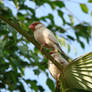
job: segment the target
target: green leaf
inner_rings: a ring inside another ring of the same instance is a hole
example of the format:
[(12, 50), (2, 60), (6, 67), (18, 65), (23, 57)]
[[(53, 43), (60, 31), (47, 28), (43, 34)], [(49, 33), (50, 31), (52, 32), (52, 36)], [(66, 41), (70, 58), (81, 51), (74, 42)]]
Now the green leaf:
[(40, 92), (44, 92), (44, 88), (43, 87), (39, 85), (38, 88), (40, 91)]
[(54, 23), (54, 18), (52, 14), (50, 14), (46, 17), (49, 18), (51, 21), (53, 25)]
[(50, 2), (51, 1), (47, 2), (51, 7), (53, 9), (57, 8), (56, 7), (57, 5), (60, 9), (61, 8), (65, 6), (63, 2), (61, 1), (54, 1)]
[(81, 41), (79, 41), (80, 44), (82, 48), (85, 48), (85, 46), (83, 42)]
[(34, 92), (38, 92), (37, 89), (38, 91), (37, 82), (36, 80), (32, 80), (30, 81), (29, 81), (31, 85), (31, 89), (34, 89), (36, 91)]
[(36, 70), (33, 70), (35, 74), (35, 75), (39, 75), (40, 73), (39, 69), (34, 69)]
[(77, 48), (74, 48), (74, 52), (76, 56), (77, 54)]
[(15, 0), (13, 1), (17, 9), (19, 8), (18, 5), (17, 0)]
[(71, 25), (75, 24), (74, 23), (74, 19), (73, 16), (69, 15), (70, 21), (71, 21)]
[(55, 85), (53, 81), (49, 78), (48, 78), (46, 82), (46, 83), (48, 86), (52, 91), (53, 92), (54, 92)]
[(81, 24), (83, 25), (79, 24), (75, 26), (74, 28), (76, 31), (75, 32), (78, 42), (80, 39), (80, 37), (82, 37), (86, 39), (86, 40), (88, 44), (91, 37), (91, 28), (89, 24)]
[(0, 57), (3, 57), (4, 53), (3, 55), (4, 52), (3, 51), (5, 46), (7, 42), (7, 40), (4, 40), (4, 41), (0, 39)]
[(65, 47), (66, 46), (66, 42), (64, 38), (62, 38), (59, 40), (63, 47), (64, 46)]
[(10, 73), (11, 77), (14, 82), (15, 86), (17, 82), (16, 76), (15, 78), (16, 74), (17, 73), (11, 72)]
[(58, 10), (58, 13), (60, 17), (63, 21), (64, 25), (65, 24), (65, 20), (63, 16), (64, 13), (60, 10)]
[(55, 9), (56, 7), (52, 2), (48, 2), (48, 3), (52, 9)]
[(67, 35), (68, 38), (74, 41), (75, 40), (74, 37), (73, 37), (69, 35)]
[(80, 6), (82, 10), (84, 13), (88, 13), (88, 7), (84, 4), (80, 4)]
[(68, 54), (70, 52), (71, 48), (69, 44), (67, 44), (67, 46)]
[(53, 1), (54, 4), (60, 8), (65, 7), (64, 3), (61, 1)]
[(18, 19), (21, 20), (25, 20), (25, 16), (21, 13), (19, 13), (21, 12), (17, 13)]
[(88, 0), (89, 3), (92, 3), (92, 0)]
[(35, 3), (39, 6), (43, 5), (44, 3), (48, 1), (49, 0), (35, 0)]

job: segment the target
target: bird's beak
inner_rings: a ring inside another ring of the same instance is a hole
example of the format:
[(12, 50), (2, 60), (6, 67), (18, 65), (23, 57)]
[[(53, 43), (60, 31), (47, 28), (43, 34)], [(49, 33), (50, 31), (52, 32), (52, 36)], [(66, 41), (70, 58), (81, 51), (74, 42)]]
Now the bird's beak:
[(29, 24), (29, 29), (35, 30), (34, 29), (34, 27), (32, 23), (30, 26)]

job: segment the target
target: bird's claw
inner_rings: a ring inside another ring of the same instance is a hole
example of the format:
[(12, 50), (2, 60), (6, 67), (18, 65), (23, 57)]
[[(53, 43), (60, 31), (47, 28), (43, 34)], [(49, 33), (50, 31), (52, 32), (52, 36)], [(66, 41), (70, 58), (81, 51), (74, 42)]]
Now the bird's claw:
[(56, 51), (54, 50), (55, 51), (51, 51), (49, 54), (53, 56), (55, 59), (57, 55), (56, 56)]
[(45, 43), (40, 46), (40, 51), (42, 51), (42, 49), (45, 45)]

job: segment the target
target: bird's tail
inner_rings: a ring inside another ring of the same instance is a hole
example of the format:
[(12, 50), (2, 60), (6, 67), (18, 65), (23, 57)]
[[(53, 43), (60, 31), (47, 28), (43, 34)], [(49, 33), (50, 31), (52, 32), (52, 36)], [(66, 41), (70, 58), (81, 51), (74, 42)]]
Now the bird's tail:
[(64, 58), (65, 59), (69, 62), (71, 60), (72, 60), (61, 48), (58, 44), (57, 48), (58, 46), (58, 50), (59, 52)]
[[(91, 52), (89, 53), (88, 53), (77, 58), (72, 61), (73, 62), (69, 64), (66, 68), (64, 72), (64, 82), (62, 77), (62, 83), (63, 81), (65, 85), (66, 83), (67, 88), (73, 89), (77, 91), (70, 91), (73, 92), (92, 92), (92, 52)], [(70, 84), (71, 82), (71, 86)]]

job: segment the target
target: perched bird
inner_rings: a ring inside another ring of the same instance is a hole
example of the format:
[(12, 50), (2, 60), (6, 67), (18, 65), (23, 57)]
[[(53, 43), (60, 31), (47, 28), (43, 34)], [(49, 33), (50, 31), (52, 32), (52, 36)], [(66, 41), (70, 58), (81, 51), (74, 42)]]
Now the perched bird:
[(50, 55), (61, 65), (62, 69), (63, 70), (59, 70), (55, 64), (50, 60), (48, 62), (48, 68), (52, 76), (55, 80), (59, 80), (59, 75), (60, 77), (61, 72), (63, 72), (64, 67), (65, 67), (70, 63), (68, 61), (63, 58), (60, 54), (61, 53), (55, 52), (54, 53)]
[[(56, 61), (60, 64), (61, 64), (62, 67), (66, 66), (67, 64), (68, 66), (68, 61), (66, 61), (57, 51), (56, 53), (57, 49), (60, 53), (61, 52), (66, 56), (60, 47), (59, 43), (56, 38), (54, 34), (52, 33), (54, 32), (52, 32), (42, 24), (40, 22), (36, 22), (32, 24), (28, 27), (34, 31), (34, 36), (36, 41), (40, 44), (41, 44), (41, 46), (40, 51), (44, 45), (45, 46), (48, 48), (49, 48), (53, 49), (53, 53), (51, 53), (51, 55), (54, 59), (55, 58)], [(51, 61), (49, 59), (48, 66), (49, 70), (51, 74), (56, 80), (56, 84), (57, 86), (57, 82), (60, 76), (62, 70), (59, 70), (55, 64)]]
[(57, 50), (62, 51), (62, 49), (61, 49), (59, 44), (54, 34), (52, 33), (54, 32), (52, 32), (42, 24), (39, 22), (35, 22), (29, 26), (29, 29), (32, 29), (34, 32), (34, 36), (36, 41), (41, 44), (41, 46), (40, 51), (44, 45), (45, 46), (48, 48), (52, 48), (53, 50)]
[[(58, 83), (59, 79), (61, 74), (63, 74), (63, 69), (70, 63), (68, 61), (63, 58), (60, 54), (61, 53), (55, 52), (52, 54), (51, 55), (61, 66), (61, 70), (50, 60), (48, 60), (48, 67), (49, 71), (52, 76), (56, 81), (56, 88), (58, 89), (59, 84)], [(57, 92), (57, 91), (56, 90), (56, 92)]]
[[(62, 72), (62, 70), (59, 70), (57, 66), (51, 61), (49, 59), (48, 65), (50, 66), (48, 67), (51, 74), (56, 80), (57, 81), (61, 73), (60, 84), (60, 88), (62, 89), (59, 89), (63, 92), (63, 91), (66, 92), (66, 90), (70, 92), (70, 91), (73, 92), (92, 92), (92, 52), (89, 53), (73, 60), (72, 59), (70, 64), (67, 59), (64, 57), (67, 57), (63, 52), (59, 45), (59, 44), (55, 37), (53, 33), (42, 24), (38, 22), (36, 22), (32, 24), (28, 27), (34, 31), (34, 34), (35, 40), (41, 44), (41, 49), (44, 45), (45, 46), (49, 48), (52, 48), (53, 50), (57, 50), (61, 51), (61, 53), (55, 52), (51, 54), (52, 58), (53, 56), (54, 58), (61, 66), (61, 67), (65, 67), (63, 69), (63, 75), (61, 74)], [(64, 56), (62, 55), (63, 53), (64, 55)]]

